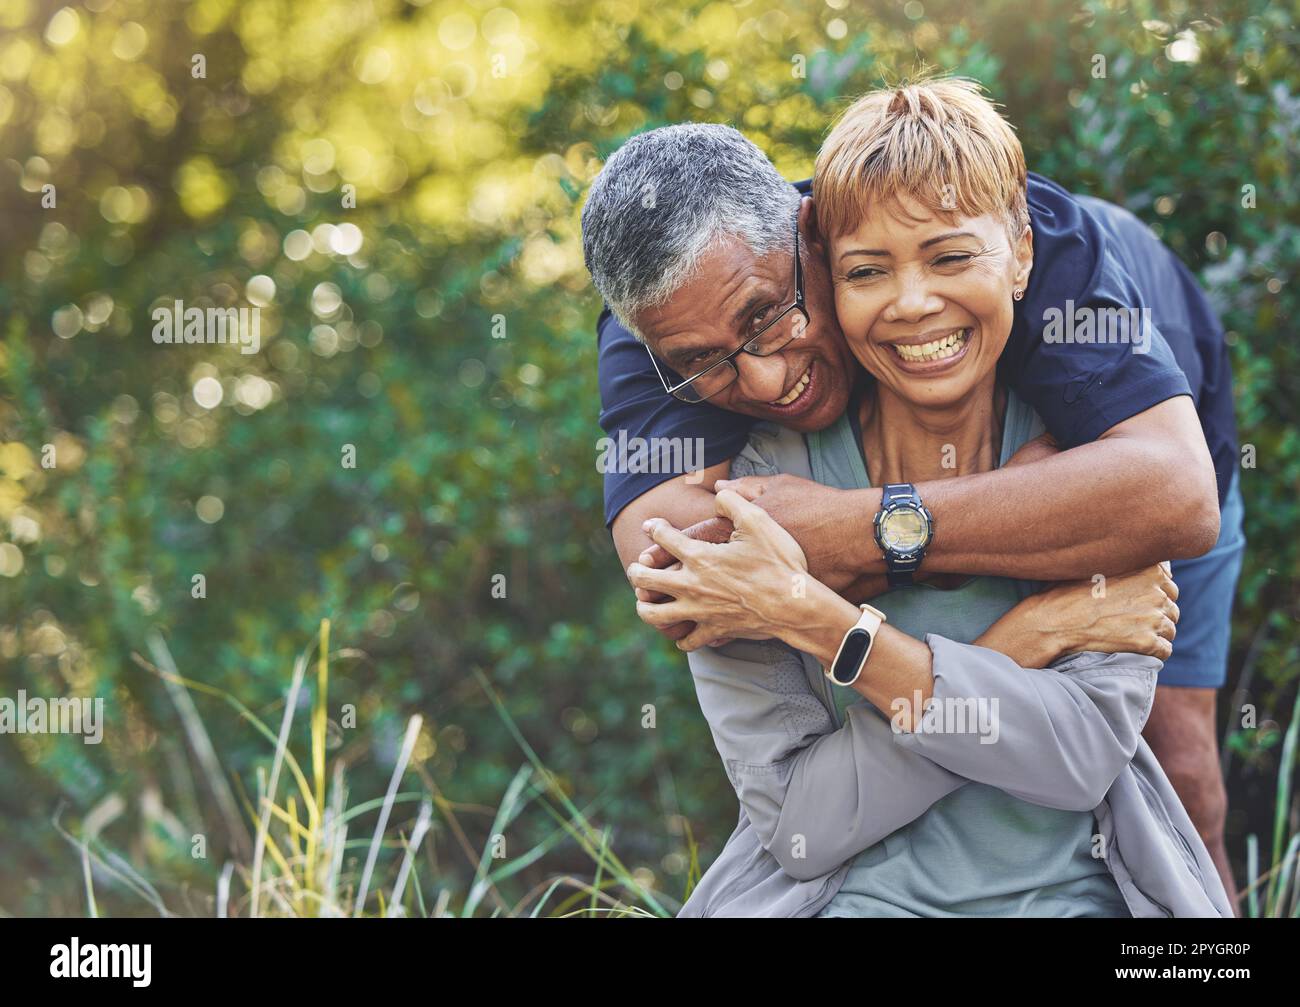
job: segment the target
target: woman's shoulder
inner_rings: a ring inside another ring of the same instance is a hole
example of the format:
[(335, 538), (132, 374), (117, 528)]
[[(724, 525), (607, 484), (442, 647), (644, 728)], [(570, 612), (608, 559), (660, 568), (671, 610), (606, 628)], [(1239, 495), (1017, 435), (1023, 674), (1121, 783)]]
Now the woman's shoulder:
[(733, 460), (730, 471), (731, 478), (788, 474), (808, 478), (811, 474), (808, 452), (803, 436), (797, 432), (770, 421), (758, 421), (752, 427), (746, 444)]
[(1006, 391), (1007, 398), (1004, 422), (1002, 445), (998, 465), (1002, 466), (1025, 444), (1046, 432), (1046, 425), (1037, 412), (1021, 398), (1012, 388), (1008, 387)]

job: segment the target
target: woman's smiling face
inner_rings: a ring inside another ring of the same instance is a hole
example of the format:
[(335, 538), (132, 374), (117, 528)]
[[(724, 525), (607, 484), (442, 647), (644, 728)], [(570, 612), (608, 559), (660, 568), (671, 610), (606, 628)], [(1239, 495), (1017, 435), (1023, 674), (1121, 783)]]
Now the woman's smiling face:
[(1027, 226), (1013, 248), (1004, 216), (993, 214), (972, 217), (954, 213), (939, 215), (905, 194), (869, 214), (856, 230), (834, 237), (829, 248), (837, 314), (848, 345), (863, 367), (902, 399), (922, 409), (940, 409), (957, 404), (991, 376), (1011, 331), (1014, 290), (1023, 290), (1032, 267), (1032, 237)]

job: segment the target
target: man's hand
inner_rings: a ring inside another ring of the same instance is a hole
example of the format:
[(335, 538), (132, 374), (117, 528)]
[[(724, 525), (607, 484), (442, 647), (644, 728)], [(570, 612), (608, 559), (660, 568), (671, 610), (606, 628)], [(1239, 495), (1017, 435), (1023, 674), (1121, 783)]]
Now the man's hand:
[[(872, 577), (853, 561), (853, 552), (845, 546), (854, 541), (860, 548), (871, 539), (870, 523), (879, 505), (879, 490), (843, 491), (790, 475), (775, 475), (716, 481), (715, 491), (731, 490), (759, 506), (796, 539), (807, 557), (810, 573), (835, 591), (844, 594), (854, 594), (883, 583), (883, 576)], [(685, 530), (693, 538), (714, 542), (726, 541), (731, 533), (730, 522), (713, 518)], [(647, 550), (639, 560), (643, 565), (663, 569), (673, 561), (661, 547), (655, 546)], [(869, 497), (874, 492), (875, 504)]]
[[(710, 518), (683, 530), (683, 534), (693, 539), (713, 543), (729, 542), (733, 529), (731, 521), (724, 518)], [(681, 564), (659, 544), (653, 544), (637, 558), (637, 562), (651, 569), (674, 569)], [(695, 622), (679, 622), (655, 627), (662, 634), (670, 640), (676, 642), (687, 636), (697, 628)], [(635, 595), (639, 602), (659, 603), (670, 600), (669, 596), (642, 588), (635, 588)]]

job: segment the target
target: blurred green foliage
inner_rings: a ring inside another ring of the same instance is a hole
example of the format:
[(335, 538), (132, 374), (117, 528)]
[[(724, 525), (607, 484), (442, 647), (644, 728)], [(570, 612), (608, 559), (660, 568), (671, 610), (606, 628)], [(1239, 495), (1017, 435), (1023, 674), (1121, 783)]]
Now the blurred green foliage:
[[(472, 676), (482, 668), (563, 788), (608, 826), (622, 859), (663, 891), (681, 895), (689, 863), (687, 821), (707, 863), (731, 829), (736, 809), (680, 656), (638, 623), (601, 517), (593, 295), (581, 262), (577, 210), (603, 158), (632, 132), (685, 119), (736, 123), (792, 178), (806, 176), (831, 117), (859, 92), (925, 63), (981, 79), (1018, 126), (1032, 170), (1133, 208), (1205, 279), (1230, 329), (1242, 443), (1255, 445), (1256, 467), (1242, 471), (1250, 548), (1237, 611), (1230, 685), (1258, 709), (1258, 728), (1232, 732), (1230, 846), (1267, 819), (1278, 724), (1296, 678), (1296, 530), (1300, 525), (1299, 358), (1287, 319), (1300, 313), (1294, 274), (1300, 255), (1300, 79), (1295, 6), (1251, 0), (1216, 3), (1084, 2), (733, 3), (529, 0), (196, 0), (192, 3), (7, 1), (0, 9), (0, 335), (0, 695), (103, 695), (109, 727), (98, 748), (68, 736), (0, 735), (0, 908), (17, 913), (84, 913), (76, 851), (56, 838), (49, 821), (60, 803), (71, 826), (112, 792), (129, 802), (108, 833), (153, 883), (210, 890), (229, 843), (188, 760), (176, 713), (156, 679), (132, 660), (150, 626), (164, 632), (182, 674), (232, 692), (265, 719), (276, 719), (293, 660), (326, 616), (351, 656), (335, 662), (330, 716), (355, 703), (358, 727), (337, 729), (361, 792), (382, 793), (409, 714), (426, 718), (414, 760), (481, 830), (524, 757)], [(260, 305), (262, 349), (154, 345), (151, 308), (176, 298), (192, 306)], [(201, 708), (225, 766), (251, 794), (268, 746), (217, 703)], [(582, 868), (580, 853), (561, 847), (518, 880)], [(438, 860), (447, 886), (464, 888), (474, 867), (449, 855)], [(209, 860), (190, 859), (189, 834), (209, 834)], [(136, 911), (102, 892), (101, 910)], [(192, 598), (193, 575), (206, 576), (206, 598)], [(434, 848), (453, 845), (436, 820)]]

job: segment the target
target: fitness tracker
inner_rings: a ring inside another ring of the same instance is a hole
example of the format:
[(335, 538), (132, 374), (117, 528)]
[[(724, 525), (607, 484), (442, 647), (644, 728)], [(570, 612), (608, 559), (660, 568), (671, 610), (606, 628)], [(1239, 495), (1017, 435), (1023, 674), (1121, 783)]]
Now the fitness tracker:
[(846, 634), (830, 667), (825, 670), (825, 675), (838, 685), (851, 686), (856, 682), (868, 658), (881, 625), (886, 619), (886, 615), (868, 604), (861, 604), (862, 613), (858, 621)]
[(910, 483), (888, 484), (883, 487), (882, 504), (874, 519), (874, 535), (886, 561), (888, 582), (891, 587), (905, 586), (912, 583), (913, 575), (920, 565), (933, 535), (934, 519), (922, 502), (914, 486)]

